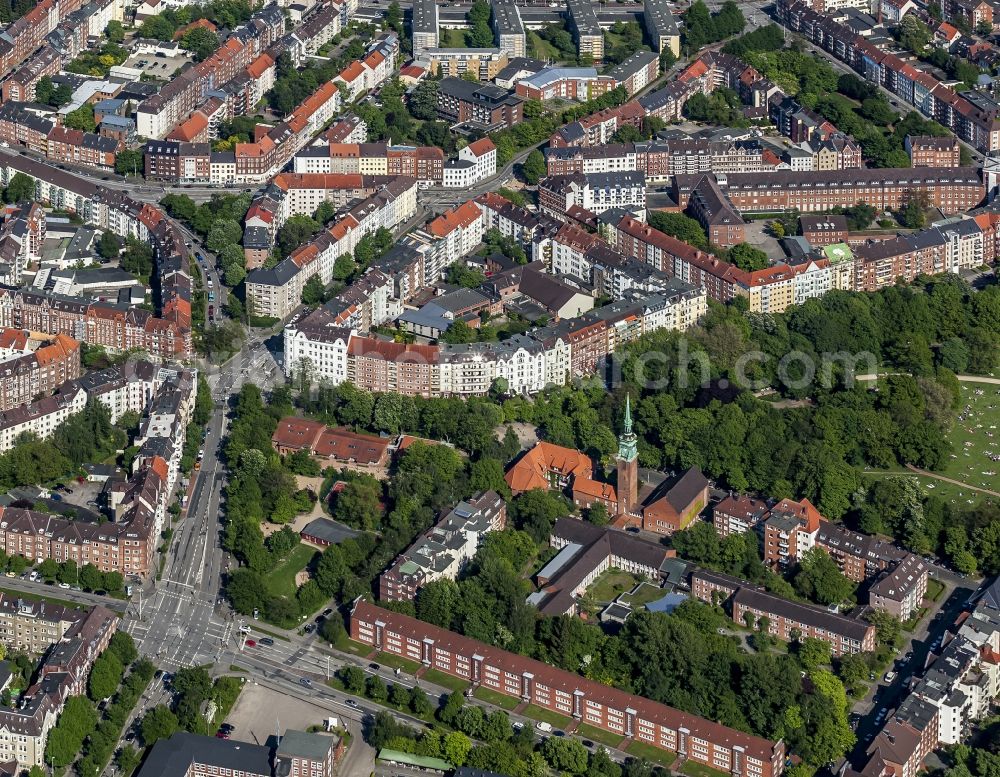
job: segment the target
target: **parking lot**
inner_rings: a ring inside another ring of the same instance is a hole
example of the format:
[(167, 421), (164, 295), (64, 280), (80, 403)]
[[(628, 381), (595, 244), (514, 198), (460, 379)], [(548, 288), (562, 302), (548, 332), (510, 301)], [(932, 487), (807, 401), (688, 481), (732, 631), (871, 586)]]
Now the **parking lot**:
[(173, 76), (174, 72), (191, 59), (187, 56), (159, 56), (149, 53), (144, 54), (134, 54), (122, 65), (126, 67), (138, 69), (149, 76), (164, 80), (168, 80)]
[(273, 737), (277, 725), (282, 733), (287, 729), (307, 730), (310, 726), (323, 724), (325, 712), (308, 701), (285, 694), (270, 688), (265, 688), (250, 681), (244, 688), (226, 721), (234, 726), (233, 739), (265, 745), (269, 737)]
[(73, 490), (71, 494), (65, 491), (58, 492), (62, 501), (66, 504), (86, 509), (94, 512), (98, 511), (98, 497), (103, 487), (103, 483), (87, 481), (83, 483), (72, 482), (68, 487)]

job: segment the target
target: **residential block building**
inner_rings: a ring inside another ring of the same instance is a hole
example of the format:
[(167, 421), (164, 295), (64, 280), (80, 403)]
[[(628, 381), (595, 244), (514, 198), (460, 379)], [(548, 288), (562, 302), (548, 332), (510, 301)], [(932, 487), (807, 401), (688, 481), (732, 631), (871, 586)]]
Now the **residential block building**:
[(473, 558), (485, 534), (506, 528), (506, 501), (494, 491), (479, 492), (467, 501), (462, 501), (446, 514), (428, 531), (423, 534), (379, 576), (379, 599), (383, 601), (412, 601), (421, 587), (438, 579), (456, 579), (463, 566)]
[(762, 739), (602, 684), (533, 659), (511, 653), (358, 599), (353, 605), (350, 620), (351, 638), (374, 648), (415, 661), (484, 688), (531, 703), (619, 735), (684, 755), (687, 759), (736, 775), (746, 774), (755, 777), (778, 777), (784, 769), (785, 751), (783, 742)]
[(930, 136), (908, 136), (904, 142), (904, 146), (910, 157), (912, 167), (955, 168), (959, 167), (961, 163), (960, 145), (958, 139), (953, 136), (940, 137)]

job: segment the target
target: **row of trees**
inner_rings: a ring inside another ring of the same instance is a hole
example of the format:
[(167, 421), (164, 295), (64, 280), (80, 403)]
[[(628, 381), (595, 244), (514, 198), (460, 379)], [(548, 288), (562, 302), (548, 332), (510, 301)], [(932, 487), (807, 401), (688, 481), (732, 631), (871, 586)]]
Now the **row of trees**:
[[(166, 194), (159, 203), (167, 210), (169, 215), (183, 222), (203, 239), (207, 248), (217, 254), (223, 270), (223, 280), (227, 286), (236, 287), (243, 281), (246, 275), (245, 255), (240, 245), (242, 238), (242, 225), (251, 203), (251, 194), (227, 195), (215, 194), (209, 202), (197, 204), (188, 196), (183, 194)], [(276, 256), (272, 264), (277, 261)]]
[(562, 737), (549, 737), (538, 743), (529, 727), (514, 729), (506, 712), (500, 709), (486, 715), (482, 707), (466, 704), (462, 693), (456, 692), (443, 699), (435, 715), (443, 726), (434, 726), (418, 731), (397, 721), (386, 712), (377, 713), (365, 728), (365, 739), (375, 748), (389, 748), (424, 756), (441, 758), (456, 766), (464, 766), (519, 777), (543, 777), (552, 770), (565, 774), (593, 777), (620, 777), (624, 774), (645, 777), (651, 773), (650, 765), (638, 759), (630, 759), (624, 769), (612, 760), (602, 747), (590, 754), (579, 740)]
[[(130, 635), (124, 632), (115, 632), (107, 650), (95, 661), (87, 696), (69, 696), (56, 725), (50, 732), (45, 748), (45, 762), (55, 767), (64, 767), (76, 761), (78, 755), (82, 755), (77, 765), (81, 773), (98, 774), (104, 769), (119, 741), (122, 729), (137, 701), (154, 675), (155, 668), (148, 659), (140, 658)], [(114, 695), (104, 709), (102, 716), (97, 713), (95, 701)], [(128, 675), (124, 677), (124, 667), (130, 667)]]
[(249, 0), (211, 0), (202, 5), (193, 5), (166, 9), (161, 13), (144, 20), (139, 29), (139, 35), (144, 38), (150, 38), (163, 41), (172, 41), (178, 29), (200, 19), (207, 19), (217, 27), (233, 29), (251, 18), (255, 5)]
[(745, 19), (737, 4), (731, 0), (727, 0), (715, 14), (711, 13), (703, 0), (697, 0), (683, 13), (684, 25), (684, 43), (689, 53), (693, 54), (706, 45), (737, 35), (742, 32), (745, 26)]
[(160, 739), (167, 738), (177, 731), (182, 730), (201, 735), (211, 734), (214, 730), (214, 720), (209, 720), (202, 714), (205, 704), (211, 701), (217, 706), (216, 718), (223, 719), (237, 699), (243, 684), (241, 678), (226, 676), (219, 677), (213, 682), (205, 666), (180, 668), (174, 675), (171, 684), (174, 695), (171, 706), (161, 705), (148, 710), (141, 723), (142, 740), (149, 747)]

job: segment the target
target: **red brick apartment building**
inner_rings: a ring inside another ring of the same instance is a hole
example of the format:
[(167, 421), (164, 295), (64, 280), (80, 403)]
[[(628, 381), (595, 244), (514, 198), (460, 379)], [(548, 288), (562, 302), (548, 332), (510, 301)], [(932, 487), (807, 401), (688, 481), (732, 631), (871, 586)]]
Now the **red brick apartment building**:
[[(41, 395), (47, 395), (55, 391), (57, 387), (80, 376), (80, 347), (77, 341), (66, 335), (58, 334), (32, 352), (26, 352), (0, 363), (0, 411), (5, 411), (29, 403)], [(29, 347), (30, 334), (20, 330), (0, 329), (0, 348), (26, 351)]]
[[(977, 206), (985, 196), (985, 188), (976, 169), (971, 167), (959, 168), (915, 168), (838, 170), (803, 172), (788, 170), (778, 170), (762, 173), (717, 175), (719, 186), (739, 212), (782, 211), (795, 208), (805, 213), (828, 210), (837, 206), (848, 207), (863, 201), (880, 211), (897, 210), (905, 205), (916, 192), (925, 192), (931, 206), (948, 213), (965, 212)], [(702, 176), (685, 175), (675, 177), (674, 194), (680, 207), (686, 207), (694, 189), (701, 182)]]
[(786, 600), (763, 591), (743, 587), (733, 596), (732, 611), (733, 621), (743, 624), (749, 615), (756, 624), (762, 617), (767, 619), (769, 633), (787, 642), (792, 640), (794, 631), (803, 637), (820, 639), (830, 644), (833, 656), (875, 651), (875, 627), (868, 623), (832, 613), (822, 608)]
[(764, 618), (770, 634), (786, 642), (793, 641), (794, 637), (819, 639), (828, 643), (834, 656), (875, 650), (875, 628), (867, 622), (835, 613), (824, 608), (785, 599), (735, 577), (705, 570), (697, 570), (691, 574), (691, 594), (701, 601), (715, 605), (725, 602), (734, 622), (743, 624), (749, 621), (754, 628)]
[(525, 657), (488, 645), (405, 615), (385, 610), (359, 598), (354, 604), (350, 620), (350, 636), (358, 642), (415, 661), (449, 675), (544, 708), (610, 732), (676, 753), (681, 757), (740, 777), (779, 777), (785, 764), (785, 743), (759, 738)]
[(728, 198), (722, 191), (714, 177), (705, 175), (694, 188), (689, 199), (688, 208), (692, 217), (698, 220), (706, 231), (710, 242), (714, 245), (726, 248), (745, 242), (745, 223), (740, 214), (736, 212)]
[(912, 167), (956, 168), (960, 166), (960, 145), (958, 139), (953, 136), (942, 137), (928, 136), (908, 136), (905, 140), (905, 149), (909, 153)]
[(431, 180), (439, 182), (443, 179), (444, 152), (440, 148), (427, 146), (414, 147), (402, 146), (393, 147), (389, 146), (386, 153), (387, 161), (387, 174), (391, 176), (404, 176), (413, 177), (419, 180)]
[(846, 217), (841, 215), (825, 215), (821, 216), (801, 216), (800, 223), (802, 235), (812, 246), (825, 246), (848, 241), (849, 233)]

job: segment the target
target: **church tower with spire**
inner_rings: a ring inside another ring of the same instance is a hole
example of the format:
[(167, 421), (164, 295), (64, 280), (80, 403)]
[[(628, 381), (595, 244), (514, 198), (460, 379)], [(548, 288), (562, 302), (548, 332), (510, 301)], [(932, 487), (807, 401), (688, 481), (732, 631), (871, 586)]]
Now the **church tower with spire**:
[(637, 437), (633, 431), (630, 404), (630, 398), (627, 394), (622, 433), (619, 437), (619, 446), (617, 458), (617, 481), (618, 513), (630, 513), (635, 510), (638, 500), (637, 443)]

